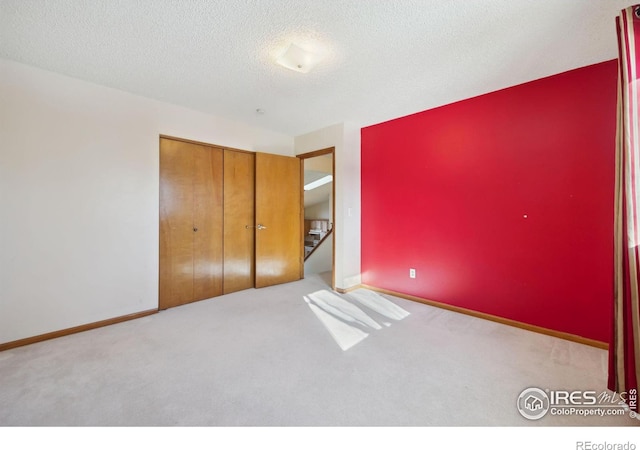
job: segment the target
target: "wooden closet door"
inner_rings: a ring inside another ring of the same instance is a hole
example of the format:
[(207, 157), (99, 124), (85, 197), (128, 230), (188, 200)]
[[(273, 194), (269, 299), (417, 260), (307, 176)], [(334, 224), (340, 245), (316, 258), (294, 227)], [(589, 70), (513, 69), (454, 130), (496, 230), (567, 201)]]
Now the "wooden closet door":
[(216, 296), (222, 294), (222, 172), (223, 149), (165, 138), (160, 139), (160, 259), (159, 282), (159, 308), (164, 309)]
[(223, 291), (223, 149), (214, 147), (194, 145), (193, 200), (193, 300), (201, 300), (221, 295)]
[(254, 227), (255, 154), (251, 153), (229, 150), (224, 150), (224, 157), (224, 281), (223, 285), (225, 294), (254, 287), (254, 266), (255, 262), (254, 245)]
[(164, 309), (190, 302), (193, 298), (193, 232), (192, 228), (193, 220), (193, 187), (194, 153), (181, 142), (167, 139), (160, 139), (160, 197), (159, 300), (159, 308)]
[(301, 162), (299, 158), (260, 153), (256, 153), (256, 274), (255, 287), (263, 287), (297, 280), (301, 278), (303, 258), (302, 249), (301, 192)]

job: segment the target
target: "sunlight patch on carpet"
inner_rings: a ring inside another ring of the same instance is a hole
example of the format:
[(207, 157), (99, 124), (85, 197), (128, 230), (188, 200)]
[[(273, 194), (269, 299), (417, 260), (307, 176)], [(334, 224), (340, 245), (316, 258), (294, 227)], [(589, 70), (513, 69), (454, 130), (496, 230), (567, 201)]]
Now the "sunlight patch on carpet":
[(363, 305), (380, 314), (391, 319), (397, 320), (401, 320), (410, 315), (410, 313), (377, 293), (366, 289), (361, 288), (350, 292), (347, 294)]
[(341, 349), (345, 351), (352, 347), (366, 338), (369, 334), (354, 326), (348, 324), (337, 318), (331, 314), (325, 311), (313, 303), (306, 295), (304, 298), (312, 311), (329, 332)]
[(310, 300), (325, 311), (344, 321), (359, 324), (378, 330), (382, 328), (378, 323), (369, 316), (360, 308), (335, 294), (325, 290), (320, 290), (308, 295)]
[(357, 302), (384, 317), (395, 320), (401, 320), (407, 317), (410, 313), (376, 293), (365, 289), (358, 289), (343, 297), (335, 293), (325, 290), (320, 290), (303, 297), (307, 304), (343, 351), (353, 347), (370, 335), (365, 330), (372, 332), (392, 325), (389, 321), (381, 321), (381, 325), (353, 302)]

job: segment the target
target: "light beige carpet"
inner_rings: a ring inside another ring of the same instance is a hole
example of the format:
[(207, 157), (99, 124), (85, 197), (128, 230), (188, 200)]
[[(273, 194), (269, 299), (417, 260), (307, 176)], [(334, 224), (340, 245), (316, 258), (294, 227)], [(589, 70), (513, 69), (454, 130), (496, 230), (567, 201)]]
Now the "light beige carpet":
[(392, 319), (346, 295), (338, 297), (358, 306), (380, 325), (379, 330), (361, 323), (355, 325), (369, 336), (346, 351), (340, 348), (303, 298), (328, 288), (321, 277), (313, 276), (298, 282), (257, 290), (253, 289), (167, 310), (152, 316), (0, 353), (0, 425), (7, 426), (360, 426), (614, 426), (639, 425), (628, 417), (547, 416), (537, 421), (526, 420), (516, 409), (517, 398), (524, 388), (605, 390), (607, 353), (602, 350), (387, 296), (386, 300), (407, 313), (401, 320)]

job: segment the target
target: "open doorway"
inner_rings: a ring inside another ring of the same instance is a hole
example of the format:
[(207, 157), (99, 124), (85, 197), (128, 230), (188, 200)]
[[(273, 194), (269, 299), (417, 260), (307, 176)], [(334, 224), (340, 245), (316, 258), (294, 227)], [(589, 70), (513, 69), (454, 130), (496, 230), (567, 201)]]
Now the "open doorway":
[(333, 290), (335, 287), (335, 246), (334, 242), (335, 214), (335, 182), (334, 147), (303, 154), (297, 156), (302, 159), (303, 177), (303, 219), (304, 276), (319, 275)]

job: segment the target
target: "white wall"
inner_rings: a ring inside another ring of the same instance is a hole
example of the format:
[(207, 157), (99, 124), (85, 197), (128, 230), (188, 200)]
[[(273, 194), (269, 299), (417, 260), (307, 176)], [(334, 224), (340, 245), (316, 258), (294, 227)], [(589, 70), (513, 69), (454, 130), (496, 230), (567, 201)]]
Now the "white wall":
[(335, 248), (335, 277), (336, 287), (344, 289), (357, 285), (361, 282), (360, 271), (360, 157), (360, 127), (353, 124), (346, 123), (333, 125), (310, 133), (295, 137), (294, 146), (297, 155), (331, 147), (335, 147), (335, 172), (334, 176), (335, 190), (335, 226), (334, 230)]
[(0, 61), (0, 344), (53, 331), (157, 308), (158, 274), (159, 135), (163, 134), (242, 149), (293, 155), (293, 139), (285, 135), (257, 129), (223, 119), (77, 80), (8, 61)]
[(332, 268), (332, 266), (333, 232), (322, 242), (307, 259), (304, 264), (304, 272), (305, 276), (315, 274), (330, 272)]
[(312, 205), (304, 208), (304, 215), (305, 219), (327, 219), (331, 221), (331, 214), (330, 199), (327, 199), (327, 201)]
[[(325, 239), (319, 247), (315, 249), (311, 255), (304, 261), (304, 274), (307, 275), (326, 272), (330, 272), (333, 264), (333, 234)], [(331, 205), (331, 197), (324, 202), (309, 206), (304, 208), (304, 213), (305, 219), (328, 219), (330, 224), (333, 224)]]

